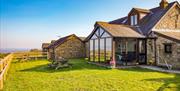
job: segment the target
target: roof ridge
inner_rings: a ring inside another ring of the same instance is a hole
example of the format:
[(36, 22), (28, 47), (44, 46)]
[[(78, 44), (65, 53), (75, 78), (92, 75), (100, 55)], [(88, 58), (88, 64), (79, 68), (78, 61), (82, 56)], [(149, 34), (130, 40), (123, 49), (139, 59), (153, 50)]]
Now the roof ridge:
[(142, 8), (136, 7), (131, 8), (141, 12), (150, 12), (150, 9), (148, 9)]
[(53, 46), (56, 46), (60, 40), (62, 40), (74, 35), (76, 34), (71, 34), (60, 38), (53, 43), (49, 45), (49, 48)]
[[(178, 3), (178, 1), (175, 1), (168, 3), (168, 5), (176, 3)], [(148, 9), (151, 10), (156, 9), (161, 7), (159, 6), (156, 7)]]
[(134, 26), (123, 24), (113, 24), (106, 22), (99, 22), (101, 23), (105, 23), (111, 25), (123, 26), (132, 28), (136, 28), (138, 26)]

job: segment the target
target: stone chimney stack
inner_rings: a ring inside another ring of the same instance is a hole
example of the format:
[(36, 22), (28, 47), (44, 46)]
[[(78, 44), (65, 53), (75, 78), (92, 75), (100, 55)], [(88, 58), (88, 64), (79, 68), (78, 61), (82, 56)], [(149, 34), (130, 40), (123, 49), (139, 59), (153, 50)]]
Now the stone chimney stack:
[(164, 9), (168, 6), (168, 2), (165, 0), (161, 0), (160, 5), (160, 7)]

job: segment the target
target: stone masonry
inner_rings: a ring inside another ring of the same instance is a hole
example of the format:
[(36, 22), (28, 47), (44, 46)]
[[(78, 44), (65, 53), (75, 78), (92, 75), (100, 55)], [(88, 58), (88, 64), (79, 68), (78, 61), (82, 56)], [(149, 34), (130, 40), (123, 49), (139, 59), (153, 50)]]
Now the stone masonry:
[(165, 16), (155, 28), (156, 29), (165, 29), (174, 30), (178, 30), (176, 29), (180, 30), (180, 9), (177, 5), (176, 7), (172, 8), (173, 9), (169, 11), (171, 12), (166, 13), (168, 14), (166, 15)]
[(55, 59), (59, 58), (57, 57), (72, 58), (80, 58), (85, 57), (85, 45), (81, 40), (74, 36), (70, 36), (66, 41), (55, 48)]
[[(156, 44), (157, 42), (157, 52), (158, 56), (159, 56), (167, 61), (167, 63), (172, 65), (174, 69), (175, 68), (176, 68), (180, 69), (180, 43), (178, 43), (174, 41), (170, 40), (159, 35), (157, 35), (158, 37)], [(172, 45), (172, 53), (165, 53), (164, 43), (165, 44), (166, 43), (171, 43)], [(162, 60), (160, 58), (158, 62), (159, 64), (157, 65), (161, 66), (161, 64), (165, 64), (166, 63)]]

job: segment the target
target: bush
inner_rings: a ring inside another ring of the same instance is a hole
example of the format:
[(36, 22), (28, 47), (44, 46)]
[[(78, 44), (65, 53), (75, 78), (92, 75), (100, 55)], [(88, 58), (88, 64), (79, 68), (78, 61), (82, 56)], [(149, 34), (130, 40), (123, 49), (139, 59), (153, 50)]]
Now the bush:
[(51, 62), (53, 63), (49, 64), (49, 67), (57, 70), (57, 69), (62, 68), (70, 67), (70, 64), (68, 63), (68, 59), (62, 58), (64, 57), (59, 57), (59, 58)]
[(0, 59), (2, 59), (8, 55), (10, 53), (0, 53)]

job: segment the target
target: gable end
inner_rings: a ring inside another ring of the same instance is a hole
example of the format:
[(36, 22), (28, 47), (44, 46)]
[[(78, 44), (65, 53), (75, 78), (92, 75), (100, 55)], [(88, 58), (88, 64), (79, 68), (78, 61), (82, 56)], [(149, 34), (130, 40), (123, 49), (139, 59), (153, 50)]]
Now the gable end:
[(175, 6), (170, 9), (164, 16), (165, 17), (161, 17), (163, 18), (155, 25), (154, 29), (159, 29), (163, 30), (161, 29), (172, 30), (180, 30), (180, 8), (178, 3), (176, 4), (175, 5)]

